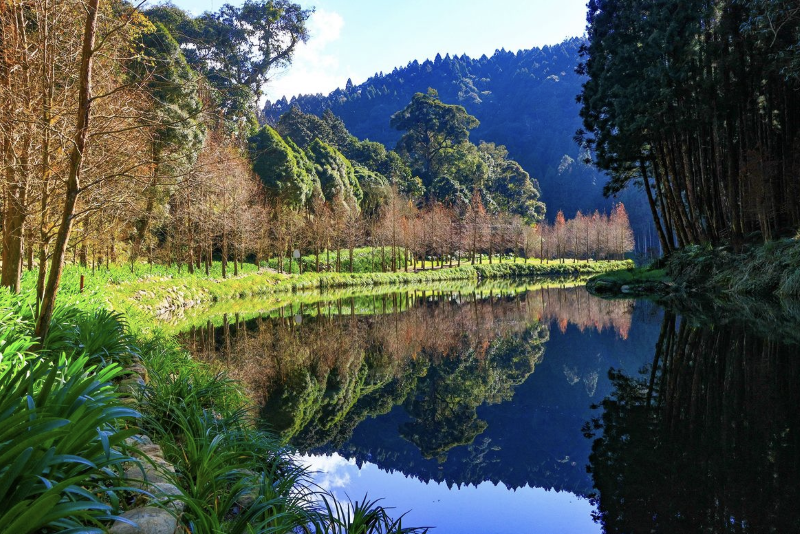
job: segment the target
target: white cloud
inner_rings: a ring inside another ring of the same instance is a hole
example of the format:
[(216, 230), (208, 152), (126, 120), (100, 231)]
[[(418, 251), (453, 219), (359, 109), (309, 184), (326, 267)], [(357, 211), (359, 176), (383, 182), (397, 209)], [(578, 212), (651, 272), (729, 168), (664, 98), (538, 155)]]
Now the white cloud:
[(298, 462), (309, 470), (316, 484), (323, 489), (333, 493), (335, 489), (345, 489), (349, 486), (352, 474), (357, 473), (359, 470), (354, 460), (345, 458), (335, 453), (329, 456), (323, 455), (302, 455), (297, 458)]
[(285, 71), (277, 74), (266, 88), (266, 94), (269, 99), (276, 100), (284, 96), (290, 98), (295, 95), (307, 93), (327, 93), (344, 84), (346, 80), (341, 72), (338, 57), (330, 51), (330, 45), (340, 38), (345, 23), (343, 17), (336, 12), (319, 9), (309, 17), (308, 26), (310, 37), (308, 43), (301, 43), (296, 49), (292, 65)]

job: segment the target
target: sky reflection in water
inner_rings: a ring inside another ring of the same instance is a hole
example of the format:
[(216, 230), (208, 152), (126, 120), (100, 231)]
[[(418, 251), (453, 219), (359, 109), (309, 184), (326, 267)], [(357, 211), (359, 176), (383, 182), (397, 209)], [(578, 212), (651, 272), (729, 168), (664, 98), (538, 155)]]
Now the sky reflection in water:
[(407, 511), (407, 525), (434, 525), (433, 534), (481, 533), (486, 534), (517, 532), (534, 533), (588, 534), (601, 531), (600, 525), (594, 523), (590, 517), (594, 509), (587, 499), (578, 497), (568, 492), (547, 491), (543, 489), (526, 487), (511, 491), (501, 484), (496, 486), (490, 482), (484, 482), (477, 486), (449, 487), (444, 483), (424, 482), (398, 472), (390, 473), (383, 471), (373, 464), (367, 462), (359, 469), (355, 462), (335, 453), (331, 455), (303, 455), (297, 459), (315, 474), (313, 478), (322, 488), (329, 491), (340, 501), (361, 500), (365, 494), (372, 498), (383, 496), (385, 505), (393, 507), (396, 514)]

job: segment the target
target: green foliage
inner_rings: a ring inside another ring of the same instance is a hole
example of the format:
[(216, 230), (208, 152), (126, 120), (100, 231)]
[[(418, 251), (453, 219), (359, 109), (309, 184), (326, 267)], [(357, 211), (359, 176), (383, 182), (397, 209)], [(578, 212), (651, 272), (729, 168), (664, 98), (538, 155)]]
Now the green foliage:
[[(589, 154), (573, 141), (576, 130), (581, 127), (580, 106), (574, 101), (585, 79), (574, 71), (580, 62), (579, 49), (584, 43), (582, 38), (573, 38), (556, 45), (515, 52), (499, 50), (489, 57), (446, 56), (440, 61), (411, 62), (388, 73), (377, 75), (350, 90), (338, 89), (327, 95), (302, 95), (287, 101), (269, 102), (263, 109), (268, 122), (276, 121), (292, 107), (321, 117), (327, 109), (341, 118), (355, 137), (393, 148), (404, 133), (387, 127), (393, 113), (406, 107), (415, 95), (434, 87), (443, 102), (461, 105), (481, 122), (469, 135), (478, 144), (482, 140), (507, 147), (510, 160), (516, 161), (535, 179), (534, 185), (548, 205), (551, 221), (560, 209), (570, 217), (580, 209), (583, 213), (611, 212), (615, 201), (603, 197), (604, 176), (584, 161)], [(639, 190), (624, 191), (617, 200), (625, 203), (638, 238), (651, 228), (651, 214), (644, 196)], [(356, 154), (339, 147), (348, 158), (384, 175), (406, 195), (417, 197), (424, 193), (410, 177), (397, 182), (386, 168), (376, 168)], [(451, 174), (445, 174), (451, 180), (457, 180)], [(466, 186), (470, 197), (473, 188)]]
[(429, 528), (419, 527), (403, 527), (402, 516), (395, 520), (388, 515), (387, 509), (379, 505), (380, 499), (370, 501), (366, 495), (361, 501), (356, 501), (349, 506), (344, 505), (334, 499), (323, 496), (325, 520), (313, 522), (316, 534), (423, 534), (428, 532)]
[(487, 178), (483, 186), (484, 198), (496, 204), (499, 210), (522, 216), (527, 223), (535, 223), (544, 219), (545, 205), (540, 199), (540, 192), (538, 184), (517, 162), (508, 158), (508, 150), (503, 146), (497, 146), (492, 143), (481, 143), (478, 147), (479, 154), (485, 160), (487, 169)]
[(240, 6), (225, 4), (216, 13), (206, 12), (196, 18), (170, 5), (154, 7), (144, 12), (150, 19), (162, 23), (182, 47), (188, 62), (195, 70), (205, 76), (213, 89), (220, 109), (234, 129), (245, 133), (255, 124), (254, 109), (272, 69), (289, 66), (297, 44), (308, 40), (306, 24), (311, 12), (287, 0), (247, 0)]
[(454, 149), (469, 140), (469, 131), (479, 125), (479, 120), (468, 114), (462, 106), (445, 104), (440, 101), (435, 90), (429, 89), (427, 93), (417, 93), (405, 108), (393, 115), (390, 123), (391, 127), (406, 132), (398, 142), (397, 152), (409, 159), (412, 171), (421, 177), (425, 186), (429, 188), (442, 171)]
[[(340, 250), (341, 272), (366, 273), (382, 272), (381, 260), (383, 256), (387, 269), (391, 269), (392, 247), (386, 247), (382, 250), (378, 247), (358, 247), (353, 249), (353, 264), (351, 268), (348, 250)], [(320, 251), (320, 272), (327, 272), (335, 271), (335, 261), (336, 251)], [(316, 262), (317, 258), (315, 254), (305, 254), (300, 259), (304, 273), (316, 273)], [(395, 250), (397, 264), (402, 266), (404, 249), (398, 246)], [(278, 269), (278, 258), (270, 258), (266, 265), (273, 269)], [(293, 260), (291, 274), (299, 273), (298, 263)], [(284, 258), (284, 268), (288, 270), (289, 258)], [(331, 263), (326, 262), (330, 256)]]
[[(182, 518), (187, 528), (199, 532), (295, 532), (315, 524), (320, 532), (347, 524), (358, 525), (363, 503), (342, 506), (359, 512), (351, 520), (314, 506), (317, 496), (305, 474), (271, 434), (258, 430), (248, 415), (250, 406), (239, 385), (191, 357), (172, 339), (153, 330), (146, 339), (132, 335), (119, 314), (96, 309), (98, 300), (87, 299), (82, 302), (92, 313), (68, 306), (57, 311), (50, 335), (36, 354), (31, 353), (32, 315), (28, 306), (29, 291), (16, 296), (4, 291), (0, 293), (0, 417), (0, 529), (26, 534), (51, 530), (105, 533), (109, 521), (115, 520), (124, 501), (120, 491), (139, 491), (118, 485), (124, 463), (135, 461), (122, 453), (124, 440), (140, 431), (136, 428), (122, 429), (141, 415), (119, 403), (112, 381), (123, 375), (117, 363), (139, 353), (147, 366), (151, 380), (143, 392), (144, 427), (160, 444), (177, 469), (174, 482), (185, 490), (177, 498), (187, 506)], [(368, 509), (382, 517), (383, 523), (368, 526), (366, 532), (413, 532), (390, 518), (384, 509), (371, 502)], [(108, 284), (116, 273), (98, 273), (98, 283)], [(68, 269), (66, 274), (69, 280), (81, 269)], [(184, 281), (196, 280), (194, 276), (183, 274)], [(163, 285), (163, 277), (153, 281)]]
[(260, 178), (270, 195), (293, 207), (303, 207), (310, 199), (313, 191), (315, 179), (311, 173), (305, 156), (302, 152), (295, 152), (281, 137), (275, 130), (268, 126), (264, 126), (254, 135), (249, 140), (249, 148), (253, 165), (253, 170)]
[(194, 162), (203, 143), (205, 132), (200, 116), (202, 105), (198, 93), (198, 79), (188, 65), (179, 45), (162, 23), (156, 22), (152, 31), (143, 33), (138, 44), (138, 54), (132, 62), (130, 72), (139, 81), (143, 81), (151, 99), (151, 108), (148, 120), (158, 125), (153, 134), (152, 150), (154, 162), (162, 174), (177, 175)]
[(122, 364), (130, 364), (137, 355), (137, 350), (132, 337), (127, 333), (128, 327), (125, 318), (118, 312), (113, 312), (103, 309), (92, 312), (84, 312), (72, 307), (60, 307), (55, 310), (43, 347), (50, 352), (83, 353), (94, 363), (105, 365), (114, 362)]
[[(735, 0), (664, 2), (629, 2), (618, 0), (594, 0), (589, 3), (587, 37), (579, 72), (588, 76), (579, 99), (584, 126), (577, 136), (592, 153), (594, 164), (611, 176), (604, 190), (612, 195), (632, 184), (646, 185), (653, 214), (666, 254), (685, 245), (732, 242), (737, 247), (754, 234), (766, 241), (787, 235), (799, 227), (796, 161), (792, 159), (799, 133), (797, 61), (792, 57), (800, 39), (800, 17), (795, 3), (767, 0), (747, 3)], [(676, 153), (693, 165), (676, 164)], [(727, 164), (718, 165), (723, 153)]]
[(286, 139), (290, 139), (305, 150), (315, 139), (319, 139), (324, 142), (331, 143), (333, 139), (332, 133), (327, 123), (317, 116), (303, 113), (299, 108), (292, 106), (287, 112), (280, 117), (275, 127), (279, 134)]
[(301, 111), (293, 105), (287, 112), (280, 116), (276, 126), (278, 132), (297, 153), (299, 151), (291, 143), (296, 142), (299, 147), (307, 150), (314, 140), (318, 140), (338, 150), (353, 163), (356, 170), (359, 165), (370, 171), (383, 176), (392, 184), (396, 184), (403, 193), (412, 196), (420, 196), (411, 177), (411, 171), (397, 153), (388, 150), (381, 144), (367, 140), (361, 141), (349, 133), (342, 120), (329, 111), (324, 112), (322, 118)]
[(295, 527), (308, 522), (305, 473), (295, 465), (274, 438), (267, 433), (253, 429), (246, 416), (243, 405), (227, 405), (223, 402), (236, 387), (230, 380), (220, 375), (212, 376), (201, 373), (187, 376), (159, 375), (145, 391), (144, 425), (163, 445), (166, 457), (175, 463), (176, 470), (175, 483), (185, 491), (179, 498), (187, 507), (181, 520), (193, 531), (239, 533), (254, 532), (292, 532)]
[[(50, 353), (35, 355), (30, 352), (32, 342), (19, 335), (14, 343), (0, 343), (0, 531), (24, 534), (51, 530), (64, 531), (77, 528), (81, 532), (105, 533), (103, 523), (115, 518), (121, 498), (118, 480), (123, 463), (133, 460), (119, 451), (125, 439), (136, 431), (119, 429), (135, 420), (139, 413), (120, 404), (111, 381), (121, 375), (121, 370), (115, 363), (102, 367), (93, 364), (90, 356), (78, 353), (73, 355)], [(6, 331), (0, 337), (8, 339)]]
[(369, 217), (377, 215), (381, 207), (388, 202), (392, 194), (391, 187), (387, 179), (381, 174), (371, 171), (360, 165), (354, 165), (355, 177), (363, 193), (361, 204), (362, 211)]
[(678, 285), (710, 295), (730, 294), (745, 295), (778, 295), (782, 297), (791, 297), (800, 295), (800, 286), (797, 274), (800, 269), (800, 242), (795, 239), (784, 239), (757, 246), (753, 246), (740, 253), (735, 253), (726, 247), (690, 246), (675, 252), (667, 259), (667, 270)]
[[(185, 491), (176, 498), (187, 506), (181, 520), (192, 531), (237, 533), (260, 532), (288, 533), (314, 526), (316, 532), (340, 532), (343, 527), (348, 532), (415, 532), (419, 530), (403, 528), (401, 519), (392, 520), (385, 509), (375, 503), (353, 503), (354, 515), (346, 514), (351, 507), (313, 489), (307, 472), (294, 462), (286, 448), (270, 433), (258, 430), (248, 415), (249, 402), (241, 395), (239, 386), (222, 374), (211, 372), (209, 368), (181, 356), (182, 352), (168, 340), (158, 340), (141, 349), (151, 366), (151, 381), (144, 393), (143, 427), (162, 445), (166, 456), (176, 467), (175, 483)], [(321, 497), (326, 507), (319, 509), (313, 504)]]
[(360, 202), (363, 197), (363, 192), (356, 178), (353, 166), (337, 149), (315, 138), (307, 150), (307, 154), (314, 164), (315, 173), (319, 179), (325, 200), (334, 205), (336, 209), (345, 211), (354, 210), (358, 211)]

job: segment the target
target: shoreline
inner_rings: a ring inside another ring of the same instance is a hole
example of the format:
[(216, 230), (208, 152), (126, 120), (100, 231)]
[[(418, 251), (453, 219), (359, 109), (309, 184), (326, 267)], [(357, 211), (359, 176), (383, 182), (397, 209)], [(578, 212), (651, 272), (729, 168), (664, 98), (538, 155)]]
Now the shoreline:
[(414, 272), (370, 273), (308, 273), (300, 275), (259, 272), (221, 280), (191, 277), (158, 278), (133, 281), (109, 287), (107, 299), (111, 308), (124, 313), (144, 313), (153, 319), (177, 311), (228, 300), (242, 299), (274, 294), (288, 294), (308, 290), (385, 286), (394, 284), (403, 285), (438, 282), (475, 281), (517, 278), (581, 277), (623, 268), (633, 268), (633, 262), (629, 260), (609, 260), (594, 262), (556, 263), (539, 264), (529, 263), (509, 263), (486, 265), (471, 265)]
[(734, 252), (728, 247), (690, 246), (659, 260), (651, 267), (635, 268), (610, 271), (591, 277), (587, 283), (587, 288), (592, 294), (605, 298), (624, 298), (643, 297), (657, 300), (683, 298), (689, 295), (705, 298), (726, 298), (739, 296), (784, 298), (800, 296), (800, 241), (796, 239), (782, 239), (748, 247), (740, 252)]

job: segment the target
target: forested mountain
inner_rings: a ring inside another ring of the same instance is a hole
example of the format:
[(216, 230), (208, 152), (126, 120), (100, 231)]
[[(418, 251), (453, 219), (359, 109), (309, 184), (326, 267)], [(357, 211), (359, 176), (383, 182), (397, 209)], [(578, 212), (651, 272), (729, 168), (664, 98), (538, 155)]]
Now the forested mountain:
[[(284, 98), (276, 102), (267, 102), (262, 120), (274, 125), (294, 105), (304, 112), (322, 115), (327, 109), (342, 119), (350, 132), (358, 138), (380, 142), (393, 149), (404, 133), (390, 126), (390, 116), (404, 108), (416, 93), (436, 89), (442, 102), (461, 105), (481, 122), (470, 134), (472, 142), (484, 141), (506, 146), (510, 155), (541, 185), (542, 199), (546, 204), (548, 219), (553, 220), (560, 209), (569, 217), (577, 212), (612, 211), (614, 200), (603, 198), (602, 190), (607, 178), (583, 162), (587, 156), (573, 140), (575, 133), (582, 125), (575, 97), (580, 93), (583, 79), (575, 73), (583, 40), (574, 38), (557, 45), (514, 52), (500, 50), (490, 57), (445, 56), (423, 62), (414, 61), (388, 74), (379, 73), (356, 87), (349, 80), (344, 89), (338, 89), (328, 95), (302, 95), (289, 101)], [(650, 227), (650, 215), (643, 195), (638, 190), (625, 193), (623, 199), (640, 242)]]

